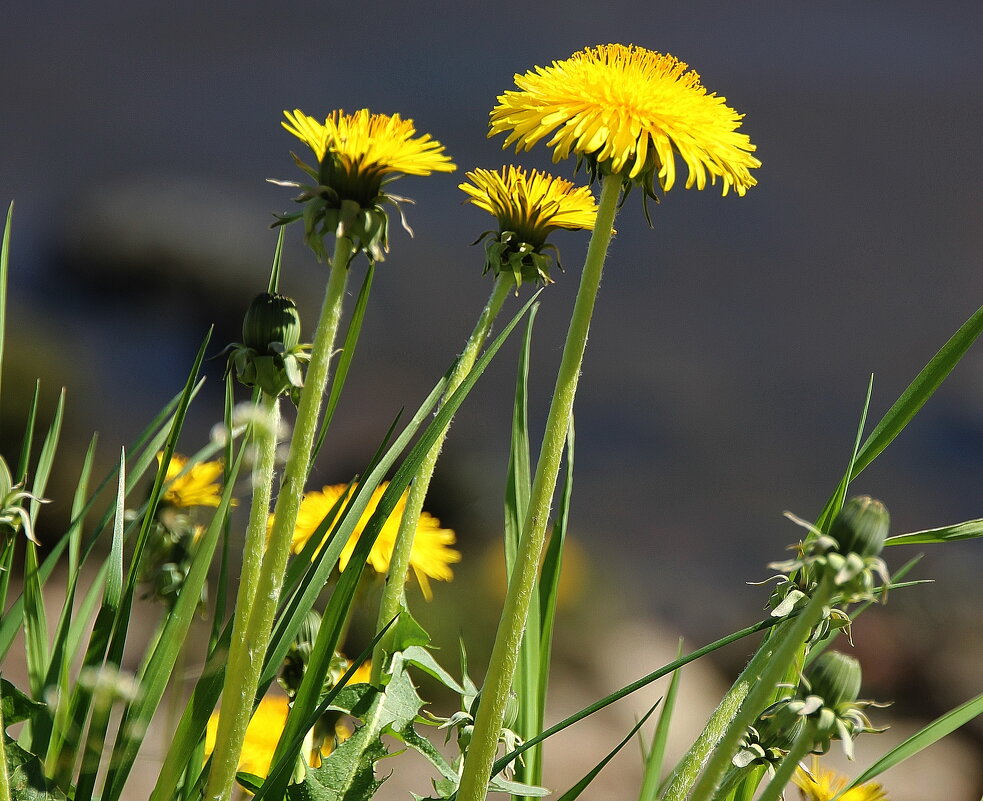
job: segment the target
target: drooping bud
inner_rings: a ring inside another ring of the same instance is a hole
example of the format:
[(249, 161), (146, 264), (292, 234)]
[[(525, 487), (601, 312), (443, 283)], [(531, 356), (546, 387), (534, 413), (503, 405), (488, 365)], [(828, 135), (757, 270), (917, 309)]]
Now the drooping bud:
[(289, 350), (298, 344), (300, 337), (300, 320), (295, 301), (279, 294), (262, 293), (253, 300), (243, 320), (243, 343), (263, 356), (271, 353), (270, 346), (274, 343), (280, 343), (282, 347), (275, 350)]
[(805, 675), (811, 686), (811, 693), (822, 698), (825, 706), (834, 708), (843, 703), (849, 703), (856, 700), (861, 687), (862, 673), (859, 661), (851, 656), (835, 651), (828, 651), (820, 655), (810, 666)]
[(868, 496), (858, 496), (849, 500), (843, 507), (830, 526), (829, 534), (837, 543), (837, 550), (843, 554), (855, 553), (862, 557), (877, 556), (882, 550), (888, 533), (890, 522), (889, 514), (883, 503)]

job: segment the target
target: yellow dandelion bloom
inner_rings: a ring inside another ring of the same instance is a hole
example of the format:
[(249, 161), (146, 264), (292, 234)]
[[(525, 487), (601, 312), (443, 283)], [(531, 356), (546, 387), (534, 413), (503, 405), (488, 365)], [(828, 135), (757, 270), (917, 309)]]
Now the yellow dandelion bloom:
[(490, 136), (507, 132), (505, 147), (515, 143), (517, 152), (551, 135), (547, 146), (554, 148), (554, 162), (577, 153), (605, 171), (623, 176), (651, 187), (655, 175), (664, 191), (670, 190), (676, 179), (675, 155), (679, 155), (688, 168), (686, 186), (701, 189), (720, 178), (724, 196), (732, 188), (741, 196), (757, 181), (748, 171), (760, 165), (748, 136), (738, 131), (743, 116), (725, 104), (725, 98), (706, 92), (697, 73), (674, 57), (634, 46), (611, 44), (587, 48), (562, 61), (515, 76), (517, 91), (505, 91), (490, 115)]
[(469, 202), (496, 217), (502, 231), (514, 231), (526, 242), (539, 247), (551, 232), (557, 229), (573, 230), (592, 229), (596, 218), (597, 206), (590, 189), (536, 170), (529, 172), (514, 166), (503, 166), (499, 172), (479, 168), (465, 174), (472, 183), (462, 183), (458, 187), (468, 195)]
[[(433, 597), (428, 579), (450, 581), (454, 577), (451, 565), (460, 561), (462, 554), (450, 547), (456, 540), (454, 531), (440, 527), (439, 520), (424, 511), (418, 521), (410, 559), (410, 563), (427, 601)], [(305, 495), (299, 510), (293, 538), (293, 551), (299, 553), (334, 505), (344, 494), (347, 485), (332, 485)], [(380, 532), (371, 550), (367, 561), (378, 574), (385, 574), (388, 570), (401, 518), (405, 509), (407, 493), (404, 493)], [(360, 536), (375, 511), (388, 483), (383, 482), (374, 491), (339, 558), (339, 566), (342, 571), (346, 568)]]
[(350, 178), (373, 176), (377, 178), (394, 173), (425, 176), (433, 172), (450, 172), (457, 168), (444, 152), (444, 146), (427, 134), (417, 136), (413, 120), (403, 118), (399, 115), (372, 114), (366, 108), (349, 115), (340, 110), (332, 112), (323, 123), (296, 108), (293, 112), (283, 111), (286, 119), (282, 124), (284, 128), (311, 148), (321, 163), (329, 152), (337, 164)]
[[(192, 466), (188, 471), (181, 475), (187, 463), (187, 458), (175, 453), (168, 464), (165, 479), (165, 488), (162, 498), (164, 502), (180, 508), (189, 508), (195, 506), (219, 507), (221, 499), (222, 488), (217, 479), (222, 475), (223, 467), (220, 461), (201, 462)], [(157, 456), (158, 466), (162, 463), (164, 453), (160, 452)]]
[[(847, 779), (833, 771), (821, 768), (817, 759), (813, 759), (812, 770), (808, 772), (801, 768), (797, 769), (793, 781), (800, 789), (803, 801), (831, 801), (848, 783)], [(888, 801), (888, 797), (879, 783), (866, 783), (850, 790), (839, 797), (839, 801)]]

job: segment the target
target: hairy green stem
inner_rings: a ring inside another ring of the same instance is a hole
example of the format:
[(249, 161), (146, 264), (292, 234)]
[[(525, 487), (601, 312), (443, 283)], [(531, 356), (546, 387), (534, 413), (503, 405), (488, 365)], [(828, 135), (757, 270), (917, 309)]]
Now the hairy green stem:
[(5, 744), (3, 740), (3, 734), (5, 730), (2, 712), (2, 703), (0, 703), (0, 801), (11, 801), (9, 778), (7, 770), (7, 761)]
[(792, 744), (788, 753), (783, 759), (774, 776), (759, 796), (758, 801), (776, 801), (782, 794), (784, 789), (792, 779), (795, 771), (801, 761), (812, 749), (815, 744), (815, 723), (810, 720), (802, 727)]
[(495, 641), (484, 683), (470, 746), (467, 751), (457, 801), (479, 801), (484, 798), (498, 745), (505, 709), (512, 683), (532, 595), (534, 591), (553, 493), (555, 489), (591, 320), (612, 231), (622, 179), (619, 174), (604, 177), (597, 218), (590, 243), (559, 369), (527, 511)]
[[(441, 449), (450, 427), (449, 422), (422, 461), (409, 489), (405, 508), (395, 542), (381, 602), (376, 632), (382, 631), (399, 611), (404, 592), (417, 525)], [(445, 399), (453, 394), (470, 371), (491, 331), (495, 320), (514, 282), (511, 273), (502, 272), (496, 280), (492, 292), (478, 319), (474, 329), (452, 371), (443, 395)], [(393, 628), (377, 644), (372, 657), (372, 682), (377, 683), (382, 673), (386, 654), (390, 652), (393, 639)]]
[(711, 801), (733, 757), (741, 737), (767, 705), (777, 684), (782, 678), (797, 650), (806, 640), (811, 629), (821, 620), (824, 608), (832, 598), (835, 588), (831, 577), (827, 576), (822, 581), (805, 608), (796, 616), (779, 627), (761, 646), (730, 692), (745, 695), (735, 714), (728, 720), (707, 759), (702, 773), (692, 782), (701, 765), (691, 765), (684, 781), (673, 781), (663, 796), (664, 801), (681, 801), (692, 786), (689, 796), (690, 801)]
[(227, 801), (231, 796), (239, 757), (244, 739), (278, 602), (297, 515), (302, 497), (335, 341), (339, 326), (350, 261), (354, 253), (351, 240), (340, 236), (336, 242), (320, 317), (316, 330), (283, 478), (275, 507), (273, 524), (259, 570), (254, 593), (240, 641), (230, 645), (230, 655), (243, 647), (245, 656), (237, 672), (227, 668), (215, 748), (204, 794), (205, 801)]

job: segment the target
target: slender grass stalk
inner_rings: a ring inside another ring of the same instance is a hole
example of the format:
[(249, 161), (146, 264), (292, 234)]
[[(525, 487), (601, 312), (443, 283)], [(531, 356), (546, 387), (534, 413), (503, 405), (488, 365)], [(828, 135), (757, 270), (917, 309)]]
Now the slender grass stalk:
[[(381, 602), (376, 631), (381, 632), (398, 613), (404, 592), (416, 528), (441, 449), (450, 427), (450, 422), (442, 431), (424, 459), (409, 489), (405, 508), (395, 542)], [(512, 274), (503, 271), (497, 278), (487, 302), (463, 351), (460, 355), (449, 377), (443, 398), (451, 396), (473, 367), (507, 295), (514, 284)], [(391, 628), (376, 646), (372, 661), (372, 682), (377, 683), (382, 673), (386, 653), (390, 651), (394, 636)]]
[(621, 175), (607, 175), (603, 181), (597, 216), (565, 344), (530, 497), (530, 502), (516, 554), (516, 562), (510, 581), (476, 717), (474, 732), (465, 760), (458, 796), (459, 801), (479, 801), (484, 798), (495, 754), (537, 574), (553, 494), (555, 489), (593, 310), (610, 241), (622, 180)]
[[(783, 624), (761, 646), (712, 717), (705, 730), (722, 726), (701, 773), (702, 763), (698, 760), (691, 760), (689, 752), (680, 765), (685, 767), (674, 776), (663, 796), (663, 801), (681, 801), (689, 790), (689, 801), (711, 801), (731, 761), (740, 739), (747, 728), (766, 707), (777, 682), (780, 681), (795, 653), (806, 639), (810, 630), (821, 619), (823, 607), (829, 603), (836, 589), (831, 577), (827, 576), (815, 591), (809, 603), (797, 616)], [(739, 705), (728, 703), (728, 698), (744, 696)], [(721, 710), (729, 711), (736, 706), (736, 710), (730, 716), (718, 715)]]
[(226, 670), (215, 748), (204, 794), (206, 801), (227, 801), (231, 796), (239, 757), (258, 686), (265, 652), (278, 602), (292, 537), (307, 475), (324, 392), (327, 385), (330, 363), (340, 320), (350, 261), (355, 252), (351, 240), (345, 237), (337, 237), (320, 317), (315, 335), (283, 478), (275, 509), (273, 525), (262, 560), (255, 591), (240, 638), (231, 641), (230, 655), (241, 652), (247, 654), (238, 671)]

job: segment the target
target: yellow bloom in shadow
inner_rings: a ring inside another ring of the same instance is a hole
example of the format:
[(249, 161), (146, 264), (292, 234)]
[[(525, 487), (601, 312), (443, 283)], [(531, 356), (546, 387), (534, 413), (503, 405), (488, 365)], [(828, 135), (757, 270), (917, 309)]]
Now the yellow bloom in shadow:
[(634, 46), (611, 44), (588, 48), (549, 66), (514, 76), (518, 90), (504, 92), (490, 115), (490, 136), (506, 132), (505, 147), (515, 143), (517, 152), (550, 135), (547, 146), (554, 148), (554, 162), (576, 154), (607, 173), (620, 174), (651, 189), (656, 175), (664, 192), (676, 183), (676, 153), (688, 167), (686, 186), (701, 189), (720, 178), (724, 196), (732, 187), (740, 196), (757, 183), (748, 171), (761, 165), (751, 154), (756, 149), (746, 134), (737, 131), (743, 116), (725, 104), (725, 98), (706, 92), (697, 73), (674, 57)]
[(467, 194), (471, 203), (496, 217), (502, 231), (515, 231), (524, 241), (536, 246), (542, 246), (550, 232), (558, 229), (573, 230), (592, 230), (596, 218), (597, 206), (590, 189), (536, 170), (529, 172), (514, 166), (503, 166), (499, 172), (479, 168), (465, 174), (471, 183), (462, 183), (458, 187)]
[[(223, 465), (218, 461), (201, 462), (192, 466), (188, 471), (180, 475), (187, 464), (187, 458), (175, 453), (168, 464), (165, 479), (165, 487), (162, 498), (165, 503), (181, 508), (187, 508), (198, 506), (218, 507), (221, 500), (222, 487), (217, 481), (223, 471)], [(164, 453), (159, 452), (157, 456), (158, 466), (162, 463)]]
[[(803, 801), (831, 801), (848, 784), (848, 780), (835, 772), (820, 767), (818, 760), (814, 757), (811, 772), (798, 768), (793, 780), (800, 789)], [(879, 783), (866, 783), (850, 790), (839, 797), (839, 801), (888, 801), (888, 797)]]
[[(429, 579), (449, 581), (454, 577), (451, 565), (460, 561), (461, 553), (451, 547), (456, 541), (455, 533), (449, 529), (441, 528), (439, 520), (423, 511), (418, 521), (409, 563), (419, 582), (425, 598), (431, 601), (432, 595)], [(346, 484), (324, 486), (321, 491), (313, 491), (305, 495), (299, 510), (292, 543), (294, 552), (299, 553), (334, 506), (345, 493)], [(405, 509), (407, 493), (404, 493), (383, 526), (371, 550), (367, 561), (377, 573), (384, 575), (388, 570), (401, 518)], [(339, 569), (345, 569), (361, 535), (375, 511), (388, 483), (384, 482), (374, 490), (368, 503), (339, 557)]]
[[(284, 696), (271, 695), (263, 698), (248, 725), (237, 770), (265, 778), (269, 770), (276, 745), (284, 728), (289, 709), (288, 699)], [(211, 715), (206, 728), (205, 749), (206, 755), (210, 754), (214, 748), (218, 726), (218, 711)]]

